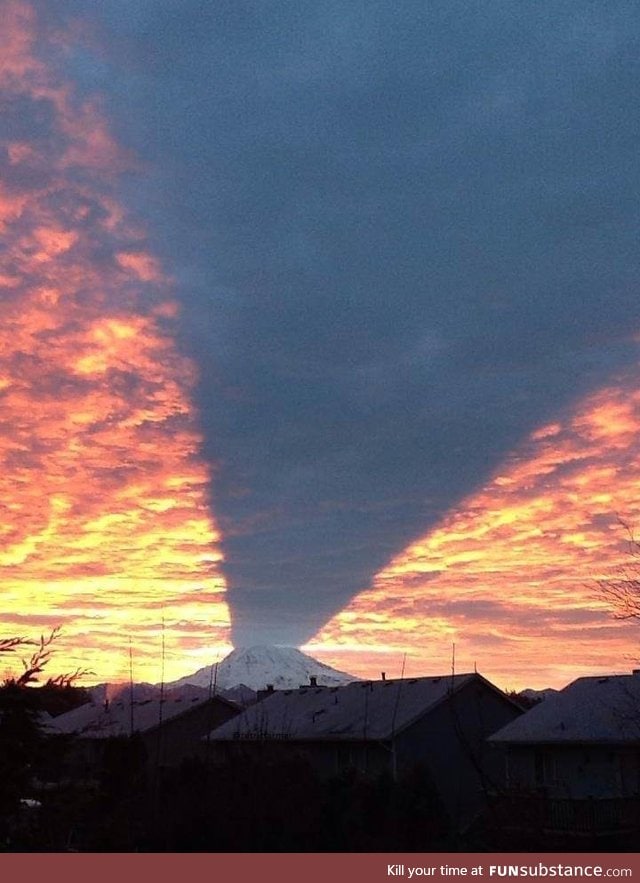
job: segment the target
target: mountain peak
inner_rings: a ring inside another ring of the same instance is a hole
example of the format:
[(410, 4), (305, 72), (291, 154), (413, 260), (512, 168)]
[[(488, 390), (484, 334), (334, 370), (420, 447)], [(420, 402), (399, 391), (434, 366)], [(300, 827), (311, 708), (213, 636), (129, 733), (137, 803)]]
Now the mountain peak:
[(314, 677), (319, 686), (339, 686), (359, 679), (354, 676), (337, 670), (317, 660), (294, 647), (270, 645), (254, 645), (249, 647), (236, 648), (217, 664), (207, 666), (168, 685), (170, 687), (188, 684), (205, 687), (214, 682), (218, 690), (228, 690), (240, 684), (244, 684), (254, 690), (259, 690), (271, 685), (277, 689), (293, 689), (310, 684), (310, 678)]

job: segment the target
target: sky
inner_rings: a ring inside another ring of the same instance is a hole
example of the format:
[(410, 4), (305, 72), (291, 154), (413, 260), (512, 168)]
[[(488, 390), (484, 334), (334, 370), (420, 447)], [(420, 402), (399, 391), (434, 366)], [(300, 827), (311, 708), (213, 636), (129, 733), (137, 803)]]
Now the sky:
[(638, 625), (617, 622), (593, 586), (628, 559), (626, 523), (637, 524), (640, 502), (635, 480), (640, 452), (637, 105), (640, 16), (635, 2), (396, 2), (130, 0), (0, 0), (5, 22), (0, 57), (0, 251), (1, 499), (5, 515), (0, 560), (2, 634), (30, 634), (61, 624), (60, 655), (68, 667), (90, 668), (100, 679), (123, 677), (133, 664), (140, 680), (183, 675), (238, 645), (293, 644), (355, 674), (419, 674), (476, 668), (503, 686), (560, 686), (579, 674), (629, 670), (637, 660)]

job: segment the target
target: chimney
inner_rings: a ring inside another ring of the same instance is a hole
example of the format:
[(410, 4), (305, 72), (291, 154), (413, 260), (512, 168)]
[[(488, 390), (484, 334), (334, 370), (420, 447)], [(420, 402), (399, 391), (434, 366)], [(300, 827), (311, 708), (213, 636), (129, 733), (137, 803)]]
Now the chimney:
[(310, 678), (310, 686), (313, 687), (317, 687), (317, 676), (311, 675)]
[(104, 711), (107, 712), (109, 711), (109, 700), (107, 697), (104, 702)]
[(381, 680), (384, 681), (386, 680), (386, 672), (382, 671), (381, 674)]
[(267, 684), (265, 689), (258, 690), (256, 695), (256, 699), (258, 702), (263, 700), (269, 696), (274, 694), (275, 690), (273, 684)]

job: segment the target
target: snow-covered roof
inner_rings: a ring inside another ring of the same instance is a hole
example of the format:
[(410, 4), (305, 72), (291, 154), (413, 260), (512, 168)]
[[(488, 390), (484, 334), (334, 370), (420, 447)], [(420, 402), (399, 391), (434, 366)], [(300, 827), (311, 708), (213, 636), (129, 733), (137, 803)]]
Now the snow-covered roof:
[[(190, 693), (186, 695), (170, 694), (163, 698), (134, 699), (133, 708), (129, 698), (122, 694), (118, 698), (102, 703), (90, 702), (55, 718), (51, 723), (50, 727), (60, 733), (74, 734), (83, 738), (105, 738), (131, 735), (131, 731), (143, 733), (156, 727), (207, 702), (209, 698), (207, 691), (198, 691), (197, 694)], [(235, 710), (237, 706), (221, 697), (214, 696), (215, 701), (220, 702)]]
[(213, 730), (209, 738), (214, 741), (248, 740), (261, 738), (302, 740), (361, 739), (385, 740), (404, 729), (466, 685), (475, 680), (493, 690), (497, 690), (478, 674), (465, 674), (407, 679), (358, 682), (339, 687), (306, 687), (295, 690), (276, 691), (232, 720)]
[(561, 743), (609, 743), (640, 742), (640, 674), (579, 678), (557, 693), (550, 695), (523, 715), (501, 729), (490, 738), (491, 742), (530, 744)]

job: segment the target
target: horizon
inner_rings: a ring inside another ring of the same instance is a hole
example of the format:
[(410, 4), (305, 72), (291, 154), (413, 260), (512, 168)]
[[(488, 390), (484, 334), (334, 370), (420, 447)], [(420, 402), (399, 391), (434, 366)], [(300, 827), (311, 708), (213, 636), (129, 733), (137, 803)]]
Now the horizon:
[[(179, 681), (202, 672), (210, 671), (225, 661), (231, 654), (242, 654), (250, 651), (279, 649), (297, 651), (314, 662), (326, 665), (340, 674), (352, 676), (356, 679), (366, 681), (386, 681), (409, 680), (417, 678), (448, 677), (452, 675), (478, 674), (506, 693), (520, 693), (527, 690), (541, 692), (547, 689), (560, 690), (579, 678), (609, 676), (614, 677), (634, 674), (637, 668), (599, 670), (594, 672), (582, 671), (564, 682), (533, 684), (534, 676), (528, 677), (524, 674), (524, 680), (515, 684), (507, 677), (501, 682), (489, 676), (474, 664), (469, 668), (422, 670), (406, 671), (406, 659), (402, 660), (399, 674), (395, 675), (384, 669), (378, 669), (374, 675), (374, 663), (367, 663), (360, 668), (360, 672), (343, 669), (332, 663), (330, 657), (314, 656), (302, 648), (288, 645), (276, 645), (256, 644), (244, 647), (234, 647), (224, 656), (195, 670), (185, 671), (170, 679), (160, 680), (133, 680), (134, 685), (156, 687), (172, 687)], [(73, 685), (79, 688), (91, 689), (98, 686), (115, 687), (125, 687), (133, 683), (129, 678), (84, 681), (84, 679), (92, 676), (92, 672), (83, 673)], [(11, 670), (7, 669), (4, 676), (8, 676)], [(33, 684), (36, 688), (41, 684)]]

